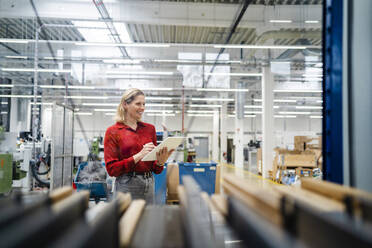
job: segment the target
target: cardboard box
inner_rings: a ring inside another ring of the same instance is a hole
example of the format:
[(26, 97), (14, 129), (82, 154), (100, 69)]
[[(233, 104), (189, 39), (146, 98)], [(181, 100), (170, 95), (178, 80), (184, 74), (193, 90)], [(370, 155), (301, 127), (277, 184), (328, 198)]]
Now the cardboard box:
[(177, 188), (179, 184), (179, 171), (178, 164), (174, 163), (175, 164), (168, 164), (167, 171), (167, 186), (168, 194), (167, 199), (170, 200), (179, 200), (177, 190)]
[(257, 169), (259, 174), (262, 174), (262, 148), (258, 148), (257, 151)]

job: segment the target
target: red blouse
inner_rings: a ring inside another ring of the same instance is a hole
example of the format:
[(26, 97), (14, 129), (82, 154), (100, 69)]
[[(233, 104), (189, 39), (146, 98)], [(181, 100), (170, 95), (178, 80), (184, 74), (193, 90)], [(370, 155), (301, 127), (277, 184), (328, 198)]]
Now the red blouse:
[(148, 162), (139, 161), (135, 164), (133, 156), (141, 151), (145, 143), (153, 142), (155, 146), (157, 144), (155, 127), (151, 124), (140, 122), (137, 123), (137, 129), (135, 130), (124, 124), (118, 122), (107, 129), (105, 134), (104, 145), (104, 157), (107, 171), (109, 175), (117, 177), (125, 173), (134, 172), (139, 172), (139, 173), (152, 171), (157, 174), (161, 173), (163, 169), (163, 166), (157, 166), (155, 161), (146, 161)]

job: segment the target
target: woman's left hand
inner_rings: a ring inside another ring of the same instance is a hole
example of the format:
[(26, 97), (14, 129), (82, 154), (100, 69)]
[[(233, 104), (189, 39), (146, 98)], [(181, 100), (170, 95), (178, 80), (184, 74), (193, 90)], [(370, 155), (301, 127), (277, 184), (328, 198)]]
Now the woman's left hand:
[(162, 148), (159, 152), (156, 153), (156, 154), (158, 165), (163, 166), (166, 162), (171, 154), (174, 150), (175, 149), (173, 149), (169, 151), (168, 151), (167, 147)]

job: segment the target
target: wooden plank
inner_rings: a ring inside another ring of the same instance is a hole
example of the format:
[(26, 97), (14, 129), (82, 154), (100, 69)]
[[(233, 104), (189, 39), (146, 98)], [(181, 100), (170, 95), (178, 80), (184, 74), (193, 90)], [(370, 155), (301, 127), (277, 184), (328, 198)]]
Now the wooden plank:
[(304, 154), (298, 155), (288, 154), (284, 156), (284, 165), (287, 167), (317, 167), (316, 159), (315, 154)]
[(53, 204), (54, 204), (70, 196), (73, 192), (73, 189), (74, 188), (65, 186), (65, 187), (58, 188), (54, 190), (52, 190), (49, 194), (49, 198), (51, 199), (52, 203)]
[(221, 167), (222, 166), (218, 165), (216, 167), (216, 174), (215, 189), (215, 193), (220, 193), (221, 183), (220, 184), (221, 180)]
[(343, 201), (346, 196), (349, 196), (360, 197), (372, 200), (372, 194), (367, 192), (346, 186), (341, 185), (325, 181), (316, 180), (308, 178), (303, 178), (301, 181), (301, 187), (303, 188), (331, 198), (339, 201)]
[(263, 190), (254, 186), (239, 178), (231, 175), (225, 175), (224, 177), (223, 186), (224, 190), (227, 194), (232, 196), (236, 198), (252, 209), (254, 211), (271, 222), (275, 224), (280, 226), (282, 222), (280, 211), (280, 195), (273, 191)]
[(116, 192), (116, 196), (119, 200), (119, 212), (120, 214), (124, 213), (127, 208), (129, 207), (132, 201), (131, 194), (129, 193)]
[(134, 233), (143, 211), (146, 203), (145, 200), (139, 199), (140, 200), (135, 200), (131, 203), (129, 207), (120, 220), (119, 224), (120, 240), (120, 247), (128, 247), (130, 243), (132, 237)]
[(222, 215), (226, 216), (227, 214), (227, 202), (226, 198), (222, 195), (218, 194), (213, 194), (211, 197), (211, 201), (212, 203), (215, 207)]
[(66, 208), (70, 206), (73, 202), (78, 201), (79, 198), (84, 198), (84, 199), (86, 202), (86, 207), (88, 207), (89, 197), (89, 191), (81, 191), (76, 193), (75, 193), (63, 199), (52, 205), (52, 211), (56, 213), (62, 211)]
[(305, 204), (317, 210), (327, 212), (341, 212), (345, 210), (345, 206), (339, 202), (336, 201), (317, 194), (313, 192), (303, 189), (290, 186), (275, 186), (274, 189), (281, 194), (288, 197), (292, 198)]

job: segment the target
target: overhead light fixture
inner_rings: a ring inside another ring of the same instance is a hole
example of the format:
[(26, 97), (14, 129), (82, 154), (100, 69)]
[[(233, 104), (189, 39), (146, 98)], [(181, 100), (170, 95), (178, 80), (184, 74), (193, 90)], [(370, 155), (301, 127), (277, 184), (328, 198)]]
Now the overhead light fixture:
[(0, 89), (1, 87), (6, 88), (12, 88), (15, 86), (11, 84), (0, 84)]
[(4, 111), (2, 111), (1, 114), (8, 114), (8, 112)]
[[(53, 103), (49, 102), (37, 102), (36, 105), (53, 105)], [(31, 105), (35, 105), (35, 103), (34, 102), (30, 102)]]
[(324, 117), (322, 116), (310, 116), (310, 118), (315, 119), (322, 119)]
[(206, 105), (202, 104), (190, 104), (187, 106), (191, 107), (202, 108), (220, 108), (223, 106), (221, 105), (205, 104)]
[(119, 47), (141, 47), (160, 48), (165, 48), (170, 47), (170, 44), (154, 43), (117, 43), (99, 42), (75, 42), (75, 45), (84, 46), (100, 46)]
[(279, 103), (296, 103), (297, 101), (298, 100), (288, 99), (275, 99), (272, 101)]
[(8, 102), (1, 102), (2, 105), (8, 105)]
[(296, 109), (312, 109), (319, 110), (324, 108), (321, 106), (296, 106)]
[(273, 92), (278, 93), (321, 93), (324, 91), (320, 90), (308, 90), (296, 89), (290, 90), (292, 89), (287, 89), (285, 90), (273, 90)]
[[(301, 76), (308, 78), (320, 78), (324, 76), (321, 74), (304, 74)], [(320, 67), (319, 69), (321, 70)]]
[(49, 60), (62, 60), (65, 58), (61, 57), (45, 57), (42, 59)]
[(68, 88), (71, 89), (91, 89), (92, 90), (97, 88), (93, 86), (75, 86), (69, 85)]
[(64, 96), (64, 98), (71, 99), (105, 99), (103, 100), (108, 99), (110, 98), (107, 96)]
[(15, 43), (26, 44), (31, 40), (23, 39), (14, 39), (0, 38), (0, 43)]
[(141, 60), (135, 59), (104, 59), (103, 62), (105, 63), (122, 64), (137, 64), (141, 63)]
[(118, 104), (106, 103), (82, 103), (83, 106), (118, 106)]
[(163, 116), (168, 117), (166, 116), (171, 117), (175, 116), (175, 114), (160, 113), (148, 113), (145, 115), (150, 116)]
[(116, 109), (94, 109), (95, 112), (116, 112)]
[(18, 59), (28, 59), (28, 57), (26, 56), (5, 56), (5, 58)]
[(211, 73), (207, 72), (206, 74), (205, 72), (205, 75), (216, 76), (230, 76), (234, 77), (237, 76), (254, 77), (259, 77), (263, 75), (262, 73)]
[[(0, 95), (0, 98), (34, 98), (34, 96), (32, 95)], [(37, 98), (41, 98), (41, 96), (36, 96)]]
[(172, 107), (175, 105), (173, 104), (160, 104), (162, 103), (157, 104), (153, 103), (155, 104), (148, 103), (150, 104), (145, 104), (146, 107)]
[(279, 112), (279, 114), (288, 115), (309, 115), (312, 113), (310, 112)]
[(315, 102), (319, 103), (323, 103), (323, 100), (318, 100)]
[(191, 100), (194, 101), (235, 101), (234, 99), (230, 98), (196, 98), (192, 97)]
[(39, 85), (40, 88), (45, 88), (60, 89), (65, 89), (66, 87), (67, 86), (59, 85)]
[[(171, 91), (175, 89), (172, 88), (141, 88), (142, 91)], [(125, 88), (120, 88), (121, 90), (123, 89), (127, 89)]]
[(213, 117), (213, 114), (187, 114), (188, 117)]
[(264, 108), (260, 105), (245, 105), (244, 108), (257, 108), (261, 109)]
[(174, 72), (170, 72), (152, 71), (117, 71), (109, 70), (111, 71), (106, 71), (106, 74), (127, 75), (132, 75), (130, 74), (137, 75), (174, 75)]
[(145, 113), (173, 113), (173, 110), (156, 110), (149, 109), (145, 110)]
[(296, 118), (296, 116), (294, 115), (274, 115), (274, 118)]
[[(245, 118), (252, 118), (256, 117), (256, 115), (244, 115)], [(228, 117), (234, 117), (237, 115), (233, 114), (229, 114)]]
[(282, 49), (286, 50), (288, 49), (299, 50), (303, 50), (308, 48), (308, 46), (297, 46), (291, 45), (293, 46), (279, 45), (214, 45), (214, 48), (220, 48), (239, 49)]
[(200, 91), (209, 91), (224, 92), (247, 92), (250, 90), (246, 89), (229, 89), (213, 88), (215, 89), (209, 88), (198, 88), (195, 90)]
[(185, 112), (190, 113), (218, 113), (218, 111), (214, 111), (202, 110), (188, 110)]
[(90, 112), (78, 112), (73, 114), (77, 115), (86, 116), (90, 116), (94, 114)]
[(113, 116), (117, 114), (113, 113), (105, 113), (105, 115), (109, 116)]
[(176, 98), (168, 97), (154, 97), (146, 96), (146, 98), (145, 96), (146, 100), (152, 100), (157, 101), (155, 100), (162, 101), (167, 101), (175, 99)]
[[(33, 68), (2, 68), (2, 71), (17, 72), (35, 72), (35, 69)], [(39, 72), (44, 72), (61, 73), (71, 73), (71, 70), (55, 69), (44, 69), (40, 68), (36, 70)]]
[(315, 24), (320, 22), (317, 20), (306, 20), (305, 23), (311, 24)]
[(292, 20), (271, 20), (268, 22), (273, 23), (292, 23)]

